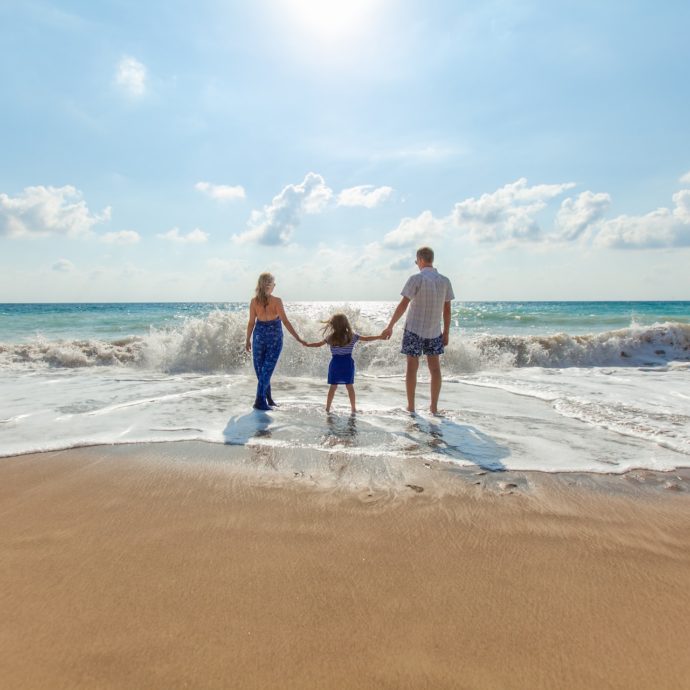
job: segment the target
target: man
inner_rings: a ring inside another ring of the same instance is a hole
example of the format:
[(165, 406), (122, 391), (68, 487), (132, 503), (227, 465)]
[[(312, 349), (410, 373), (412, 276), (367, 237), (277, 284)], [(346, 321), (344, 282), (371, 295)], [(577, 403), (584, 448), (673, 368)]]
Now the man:
[[(387, 339), (392, 335), (393, 327), (410, 306), (406, 321), (401, 352), (407, 356), (406, 387), (409, 412), (415, 413), (415, 397), (419, 359), (422, 354), (426, 355), (431, 378), (430, 387), (431, 399), (430, 410), (432, 414), (438, 414), (438, 402), (442, 381), (440, 357), (448, 343), (451, 317), (451, 301), (454, 295), (450, 280), (441, 274), (433, 267), (434, 253), (430, 247), (423, 247), (417, 250), (415, 263), (420, 271), (408, 279), (401, 292), (402, 298), (382, 335)], [(443, 328), (441, 331), (441, 319), (443, 319)]]

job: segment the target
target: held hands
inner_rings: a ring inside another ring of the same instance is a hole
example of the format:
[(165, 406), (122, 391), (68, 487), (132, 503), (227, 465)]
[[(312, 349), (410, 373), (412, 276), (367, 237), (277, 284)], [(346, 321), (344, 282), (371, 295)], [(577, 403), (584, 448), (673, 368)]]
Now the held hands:
[(390, 325), (381, 332), (380, 337), (381, 339), (386, 340), (390, 339), (393, 329)]

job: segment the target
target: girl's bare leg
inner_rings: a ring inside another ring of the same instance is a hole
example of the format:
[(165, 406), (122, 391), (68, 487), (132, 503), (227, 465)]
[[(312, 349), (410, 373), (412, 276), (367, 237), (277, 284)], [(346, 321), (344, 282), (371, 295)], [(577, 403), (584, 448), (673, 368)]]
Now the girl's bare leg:
[(330, 385), (327, 396), (326, 407), (326, 412), (330, 412), (331, 405), (336, 391), (338, 386), (335, 383), (334, 385)]
[(353, 384), (346, 384), (346, 387), (350, 402), (352, 414), (356, 412), (355, 390)]

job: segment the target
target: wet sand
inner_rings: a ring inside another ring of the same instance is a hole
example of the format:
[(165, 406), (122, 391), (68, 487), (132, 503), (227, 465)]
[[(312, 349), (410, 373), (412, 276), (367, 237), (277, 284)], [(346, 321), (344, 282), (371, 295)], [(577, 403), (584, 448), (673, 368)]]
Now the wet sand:
[[(253, 450), (196, 443), (89, 448), (0, 459), (0, 686), (14, 688), (437, 688), (690, 688), (690, 471), (613, 476), (467, 471), (455, 472), (429, 467), (402, 474), (390, 487), (315, 482), (303, 473), (271, 472), (279, 463), (271, 454), (253, 458)], [(330, 456), (335, 478), (347, 472)]]

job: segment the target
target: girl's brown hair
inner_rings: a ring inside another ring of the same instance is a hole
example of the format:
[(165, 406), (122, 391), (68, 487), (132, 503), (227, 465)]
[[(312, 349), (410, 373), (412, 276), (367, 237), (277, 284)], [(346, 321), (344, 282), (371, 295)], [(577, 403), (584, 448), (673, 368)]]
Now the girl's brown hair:
[(256, 301), (265, 308), (268, 306), (269, 299), (268, 288), (275, 283), (274, 276), (270, 273), (267, 272), (260, 274), (255, 291)]
[(353, 332), (348, 319), (346, 315), (342, 313), (335, 313), (329, 320), (325, 322), (325, 326), (323, 330), (324, 338), (327, 344), (337, 347), (343, 347), (349, 345), (353, 337)]

